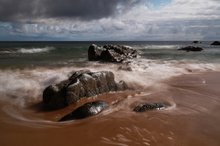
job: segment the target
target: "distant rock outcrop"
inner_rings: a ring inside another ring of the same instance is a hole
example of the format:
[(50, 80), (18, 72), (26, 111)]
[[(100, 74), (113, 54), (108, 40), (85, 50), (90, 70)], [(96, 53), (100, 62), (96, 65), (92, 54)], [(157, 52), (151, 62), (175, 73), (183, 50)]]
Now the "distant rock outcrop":
[(193, 41), (194, 44), (201, 44), (203, 42), (199, 41)]
[(219, 41), (215, 41), (210, 45), (220, 45), (220, 42)]
[(200, 47), (190, 46), (186, 46), (188, 47), (184, 47), (177, 50), (181, 50), (189, 52), (191, 51), (195, 52), (198, 51), (196, 52), (201, 51), (204, 49)]
[(127, 84), (123, 81), (118, 82), (120, 83), (116, 83), (114, 79), (114, 75), (112, 72), (108, 71), (92, 72), (88, 70), (81, 70), (83, 71), (78, 71), (74, 73), (73, 74), (68, 80), (63, 81), (60, 83), (53, 85), (51, 85), (44, 90), (43, 93), (43, 102), (46, 108), (52, 109), (56, 109), (64, 107), (70, 104), (78, 101), (79, 99), (92, 96), (111, 91), (117, 91), (129, 89), (128, 88)]
[(108, 103), (107, 103), (103, 101), (97, 101), (93, 102), (90, 102), (83, 105), (75, 110), (69, 114), (68, 114), (59, 120), (60, 122), (63, 121), (76, 120), (85, 118), (96, 115), (103, 111), (104, 110), (109, 107)]
[(113, 62), (120, 63), (126, 60), (127, 59), (131, 59), (137, 57), (138, 54), (136, 50), (130, 47), (121, 45), (105, 45), (101, 47), (94, 44), (91, 44), (88, 50), (88, 57), (89, 61), (98, 61)]

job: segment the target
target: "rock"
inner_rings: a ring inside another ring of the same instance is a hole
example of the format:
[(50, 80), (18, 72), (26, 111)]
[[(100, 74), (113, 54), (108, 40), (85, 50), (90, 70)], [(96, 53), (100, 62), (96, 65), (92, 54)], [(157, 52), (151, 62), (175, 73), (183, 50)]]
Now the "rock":
[(113, 62), (120, 63), (128, 59), (131, 59), (137, 57), (138, 54), (136, 50), (130, 47), (121, 45), (105, 45), (101, 47), (98, 46), (94, 44), (91, 44), (88, 50), (88, 57), (89, 61), (98, 61)]
[(114, 91), (119, 91), (128, 89), (128, 88), (127, 84), (123, 81), (118, 82), (120, 83), (116, 83), (114, 79), (114, 75), (112, 72), (108, 71), (92, 72), (88, 70), (82, 70), (80, 71), (74, 72), (70, 78), (55, 85), (51, 85), (44, 90), (43, 93), (43, 102), (46, 108), (52, 109), (56, 109), (64, 107), (72, 103), (76, 102), (82, 98), (94, 96), (100, 94), (107, 92)]
[(200, 47), (188, 46), (186, 47), (184, 47), (177, 50), (179, 50), (188, 51), (186, 52), (193, 51), (202, 51), (204, 49)]
[(193, 41), (194, 45), (195, 44), (203, 43), (201, 41)]
[(65, 98), (61, 98), (61, 97), (65, 97), (65, 92), (61, 86), (57, 85), (52, 85), (48, 87), (44, 90), (43, 95), (43, 102), (45, 106), (46, 104), (46, 107), (53, 108), (60, 108), (64, 107), (64, 103), (66, 103), (66, 99)]
[(102, 48), (97, 46), (98, 45), (93, 44), (91, 45), (90, 46), (88, 50), (88, 59), (91, 61), (96, 61), (100, 60), (100, 57), (103, 50)]
[(103, 101), (97, 101), (93, 102), (87, 103), (78, 108), (71, 113), (65, 116), (58, 121), (62, 122), (60, 121), (76, 120), (85, 118), (96, 115), (103, 111), (105, 109), (109, 107), (108, 103), (107, 103)]
[(220, 45), (220, 42), (219, 41), (215, 41), (210, 45)]
[(146, 104), (141, 104), (137, 106), (133, 109), (133, 111), (138, 112), (144, 112), (148, 110), (153, 110), (157, 109), (158, 110), (162, 109), (166, 107), (166, 105), (162, 103), (144, 103)]

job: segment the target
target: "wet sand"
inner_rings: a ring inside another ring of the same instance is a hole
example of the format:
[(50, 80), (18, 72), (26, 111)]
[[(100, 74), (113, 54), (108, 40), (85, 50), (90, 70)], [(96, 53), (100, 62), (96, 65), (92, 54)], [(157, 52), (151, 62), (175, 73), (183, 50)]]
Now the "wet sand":
[[(55, 146), (62, 145), (104, 146), (106, 145), (129, 146), (151, 146), (159, 146), (163, 145), (172, 146), (216, 146), (220, 145), (220, 141), (219, 137), (220, 133), (220, 89), (220, 72), (205, 72), (207, 73), (185, 75), (179, 76), (171, 79), (152, 87), (148, 88), (139, 94), (132, 92), (111, 93), (82, 101), (76, 105), (72, 105), (64, 109), (53, 111), (46, 111), (42, 110), (40, 105), (36, 103), (30, 107), (24, 108), (13, 106), (8, 103), (0, 103), (1, 108), (0, 113), (0, 145), (5, 146), (9, 146), (13, 145), (20, 146), (46, 146), (51, 145)], [(61, 123), (55, 122), (61, 117), (83, 103), (98, 99), (106, 100), (113, 105), (107, 110), (96, 116), (87, 119)], [(141, 113), (133, 113), (132, 108), (139, 103), (148, 102), (156, 102), (159, 101), (168, 102), (171, 106), (164, 110), (158, 110)]]

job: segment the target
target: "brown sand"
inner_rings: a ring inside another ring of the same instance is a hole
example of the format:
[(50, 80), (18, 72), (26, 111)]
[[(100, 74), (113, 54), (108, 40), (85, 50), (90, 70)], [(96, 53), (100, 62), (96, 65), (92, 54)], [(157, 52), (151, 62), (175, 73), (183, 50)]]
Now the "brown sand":
[[(150, 88), (144, 93), (137, 95), (130, 92), (113, 94), (106, 94), (96, 98), (92, 98), (79, 102), (81, 104), (90, 100), (102, 99), (110, 102), (116, 102), (119, 104), (113, 104), (111, 108), (97, 116), (82, 120), (63, 123), (53, 122), (61, 118), (64, 114), (73, 110), (78, 105), (73, 105), (61, 110), (53, 111), (43, 111), (33, 106), (29, 108), (23, 109), (4, 103), (0, 103), (1, 107), (0, 114), (0, 146), (56, 146), (62, 145), (81, 146), (102, 146), (107, 145), (130, 146), (147, 146), (159, 146), (163, 145), (170, 146), (219, 146), (220, 144), (220, 93), (220, 72), (209, 72), (209, 73), (185, 75), (174, 78), (164, 82), (159, 86)], [(165, 110), (155, 111), (150, 111), (143, 113), (136, 113), (132, 112), (132, 107), (139, 103), (146, 102), (154, 102), (157, 101), (169, 102), (172, 106)], [(130, 93), (132, 95), (127, 97)]]

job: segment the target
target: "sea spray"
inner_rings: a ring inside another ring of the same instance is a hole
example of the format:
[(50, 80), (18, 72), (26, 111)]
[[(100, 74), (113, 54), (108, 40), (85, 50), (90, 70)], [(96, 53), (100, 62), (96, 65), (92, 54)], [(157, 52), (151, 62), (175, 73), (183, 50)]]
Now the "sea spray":
[(71, 73), (75, 71), (85, 69), (89, 69), (92, 71), (97, 71), (108, 70), (113, 72), (117, 81), (121, 80), (125, 80), (129, 86), (137, 90), (143, 90), (148, 87), (153, 86), (160, 85), (159, 83), (164, 80), (169, 78), (183, 74), (201, 72), (205, 71), (216, 70), (217, 68), (214, 64), (206, 63), (208, 64), (196, 63), (190, 63), (184, 62), (181, 63), (173, 61), (159, 61), (144, 59), (140, 59), (138, 60), (134, 60), (130, 65), (132, 69), (132, 72), (118, 70), (119, 64), (106, 64), (94, 63), (92, 66), (89, 62), (89, 66), (83, 67), (69, 67), (49, 68), (45, 68), (41, 67), (37, 68), (34, 68), (3, 70), (0, 71), (0, 90), (1, 96), (0, 100), (4, 100), (9, 101), (20, 106), (24, 106), (28, 103), (32, 103), (41, 100), (43, 91), (48, 85), (57, 83), (68, 78)]
[[(42, 92), (48, 85), (57, 83), (68, 78), (72, 72), (85, 69), (88, 69), (92, 71), (112, 71), (115, 75), (117, 81), (122, 80), (126, 81), (130, 87), (141, 92), (149, 87), (153, 86), (161, 89), (166, 88), (164, 84), (161, 84), (162, 81), (179, 75), (203, 72), (208, 71), (219, 71), (220, 67), (218, 63), (219, 53), (220, 55), (218, 48), (210, 46), (206, 44), (202, 44), (205, 49), (204, 52), (198, 53), (189, 53), (176, 51), (187, 42), (181, 43), (162, 43), (150, 44), (142, 42), (144, 43), (134, 43), (132, 47), (137, 49), (141, 53), (139, 57), (129, 62), (128, 65), (132, 71), (119, 70), (120, 64), (105, 63), (99, 62), (89, 62), (86, 58), (86, 53), (89, 45), (73, 44), (45, 45), (44, 47), (40, 46), (31, 45), (27, 47), (17, 47), (16, 45), (7, 49), (1, 48), (0, 53), (0, 57), (2, 60), (0, 64), (4, 67), (0, 71), (0, 91), (1, 95), (0, 100), (6, 101), (20, 107), (25, 107), (31, 104), (40, 102), (42, 99)], [(39, 64), (43, 61), (43, 65)]]
[(20, 69), (14, 70), (4, 70), (0, 72), (0, 90), (1, 96), (0, 100), (7, 101), (13, 104), (18, 106), (25, 107), (27, 103), (32, 103), (41, 101), (42, 92), (45, 87), (52, 83), (55, 83), (63, 80), (67, 78), (68, 73), (65, 72), (71, 72), (68, 70), (63, 69), (51, 70), (40, 68), (37, 69), (30, 69), (18, 70)]

